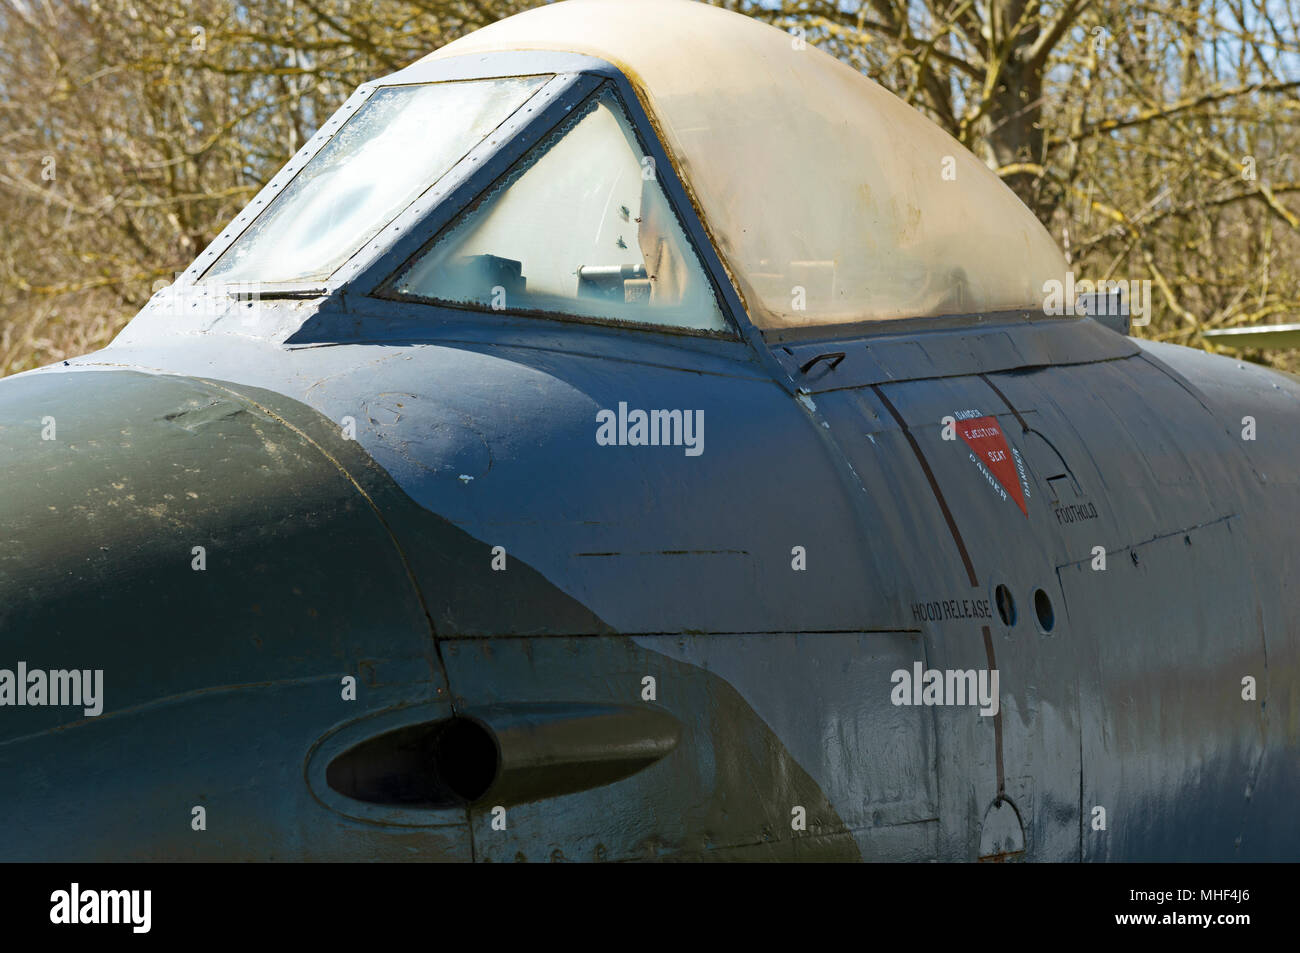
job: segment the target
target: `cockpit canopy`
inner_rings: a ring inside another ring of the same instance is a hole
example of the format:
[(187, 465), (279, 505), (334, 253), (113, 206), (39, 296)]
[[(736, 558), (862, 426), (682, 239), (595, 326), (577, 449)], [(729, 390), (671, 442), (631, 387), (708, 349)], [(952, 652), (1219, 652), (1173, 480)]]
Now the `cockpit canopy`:
[[(697, 214), (753, 322), (764, 330), (1039, 308), (1045, 281), (1062, 278), (1067, 265), (1046, 230), (994, 173), (939, 128), (873, 82), (795, 37), (748, 18), (687, 0), (566, 0), (512, 17), (451, 43), (422, 62), (523, 51), (556, 51), (597, 57), (623, 72), (695, 207), (674, 210), (612, 82), (605, 83), (387, 281), (387, 296), (448, 306), (608, 320), (710, 333), (727, 327), (706, 268), (683, 227), (683, 216)], [(204, 278), (232, 282), (292, 282), (326, 278), (536, 95), (552, 76), (522, 75), (380, 86), (215, 262)]]

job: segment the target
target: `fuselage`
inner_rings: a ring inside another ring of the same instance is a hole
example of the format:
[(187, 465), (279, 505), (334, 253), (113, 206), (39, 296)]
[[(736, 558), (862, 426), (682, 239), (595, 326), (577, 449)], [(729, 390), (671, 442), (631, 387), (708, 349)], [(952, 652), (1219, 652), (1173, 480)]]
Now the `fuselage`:
[(709, 859), (1112, 860), (1293, 858), (1300, 852), (1300, 546), (1300, 385), (1284, 374), (1122, 334), (1119, 314), (1065, 299), (1075, 280), (1052, 235), (987, 166), (923, 116), (843, 63), (772, 28), (704, 3), (553, 3), (484, 29), (355, 92), (195, 261), (102, 351), (0, 382), (0, 854), (9, 859)]
[[(1087, 320), (980, 321), (966, 328), (774, 344), (764, 360), (749, 345), (479, 316), (337, 344), (290, 348), (255, 330), (328, 319), (329, 304), (262, 302), (236, 333), (191, 330), (175, 300), (158, 301), (107, 351), (0, 382), (7, 464), (4, 636), (9, 655), (33, 668), (104, 670), (104, 712), (91, 718), (39, 706), (6, 710), (3, 755), (10, 857), (568, 859), (680, 857), (891, 859), (1220, 859), (1295, 856), (1297, 830), (1286, 809), (1297, 792), (1295, 690), (1300, 610), (1291, 519), (1300, 489), (1300, 389), (1286, 376), (1186, 349), (1135, 342)], [(500, 706), (652, 707), (681, 725), (670, 751), (629, 777), (516, 804), (348, 797), (325, 776), (333, 758), (385, 732)], [(897, 672), (997, 672), (996, 706), (898, 691)], [(1018, 495), (977, 459), (962, 422), (993, 417), (1014, 457)], [(626, 434), (634, 410), (678, 411), (703, 423), (689, 441), (641, 445)], [(803, 385), (792, 395), (770, 372), (772, 355)], [(820, 351), (844, 352), (840, 362), (797, 370)], [(617, 440), (597, 439), (603, 410), (613, 411)], [(43, 417), (57, 420), (56, 440), (40, 440)], [(205, 807), (207, 830), (191, 829), (192, 808)]]

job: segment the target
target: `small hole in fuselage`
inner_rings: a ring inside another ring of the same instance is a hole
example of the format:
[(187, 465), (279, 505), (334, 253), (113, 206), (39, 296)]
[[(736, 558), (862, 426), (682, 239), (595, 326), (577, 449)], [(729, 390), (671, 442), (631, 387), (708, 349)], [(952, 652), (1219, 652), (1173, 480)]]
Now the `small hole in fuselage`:
[(1034, 606), (1039, 625), (1044, 632), (1050, 632), (1054, 626), (1054, 612), (1050, 598), (1044, 590), (1039, 589), (1034, 592)]
[(995, 603), (1000, 617), (1004, 625), (1008, 627), (1014, 626), (1016, 619), (1016, 609), (1014, 600), (1008, 588), (1004, 585), (999, 584), (995, 590)]

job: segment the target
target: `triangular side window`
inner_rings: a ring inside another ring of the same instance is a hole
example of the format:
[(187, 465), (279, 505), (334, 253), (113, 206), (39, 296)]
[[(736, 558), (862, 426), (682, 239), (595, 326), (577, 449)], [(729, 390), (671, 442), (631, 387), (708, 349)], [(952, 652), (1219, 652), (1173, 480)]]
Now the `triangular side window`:
[(728, 328), (707, 275), (657, 179), (654, 161), (643, 154), (631, 124), (608, 85), (527, 155), (392, 279), (391, 290), (399, 297), (460, 307), (721, 333)]

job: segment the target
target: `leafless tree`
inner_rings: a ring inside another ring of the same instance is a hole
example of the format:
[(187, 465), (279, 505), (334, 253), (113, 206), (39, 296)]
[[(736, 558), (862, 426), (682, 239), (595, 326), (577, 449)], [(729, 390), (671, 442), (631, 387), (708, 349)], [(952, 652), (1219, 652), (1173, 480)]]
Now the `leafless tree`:
[[(1080, 277), (1152, 280), (1158, 308), (1148, 335), (1198, 344), (1205, 328), (1287, 319), (1300, 311), (1300, 98), (1300, 15), (1294, 2), (1257, 0), (1162, 0), (1133, 6), (1113, 0), (722, 0), (721, 4), (794, 31), (880, 82), (926, 113), (990, 164), (1052, 230)], [(533, 4), (514, 0), (151, 0), (0, 0), (0, 373), (9, 373), (102, 346), (143, 303), (158, 282), (171, 280), (361, 81), (396, 69), (463, 33)], [(1288, 353), (1258, 357), (1294, 367)]]

